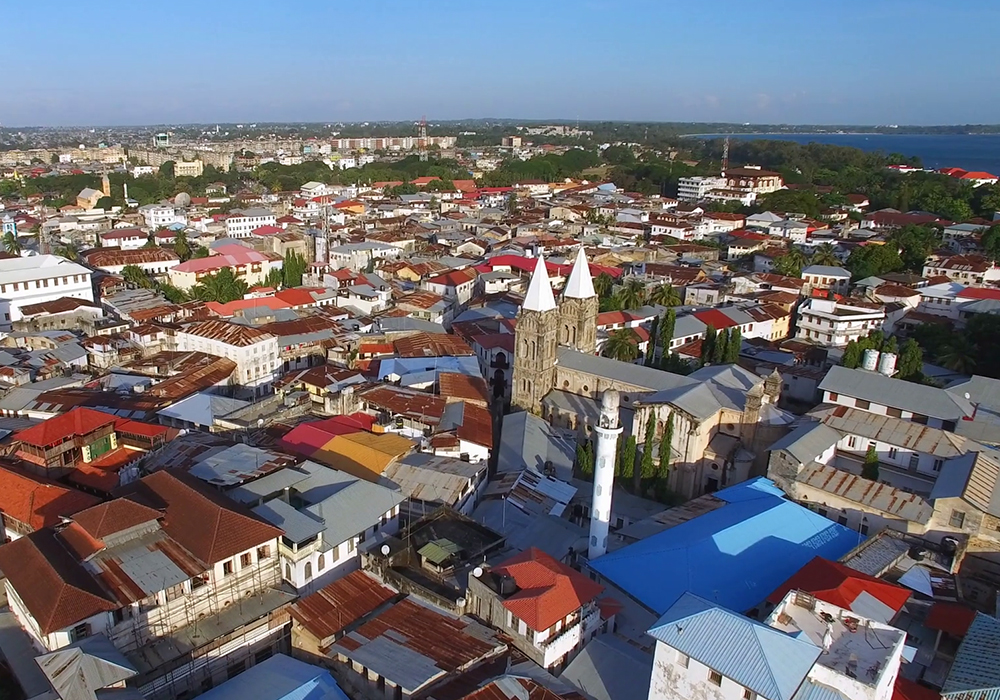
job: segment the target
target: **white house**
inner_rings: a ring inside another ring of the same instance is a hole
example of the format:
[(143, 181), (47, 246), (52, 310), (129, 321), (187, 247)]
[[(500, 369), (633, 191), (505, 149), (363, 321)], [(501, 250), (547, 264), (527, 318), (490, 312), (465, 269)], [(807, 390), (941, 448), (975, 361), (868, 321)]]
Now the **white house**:
[(802, 270), (801, 277), (805, 282), (804, 292), (808, 294), (813, 289), (820, 289), (829, 290), (842, 295), (848, 293), (851, 275), (850, 271), (838, 266), (811, 265)]
[(106, 232), (100, 234), (100, 245), (104, 247), (117, 247), (124, 250), (141, 248), (147, 243), (149, 238), (147, 233), (139, 229), (133, 228), (128, 228), (124, 229), (116, 229)]
[(233, 238), (248, 238), (254, 230), (262, 226), (275, 226), (276, 220), (274, 213), (265, 208), (251, 208), (243, 210), (236, 210), (225, 220), (226, 230), (226, 235)]
[(865, 336), (872, 330), (881, 329), (886, 319), (885, 309), (880, 305), (856, 301), (844, 302), (815, 298), (810, 298), (803, 301), (798, 313), (795, 337), (822, 345), (836, 347), (844, 347), (851, 341)]
[(721, 177), (714, 177), (692, 176), (678, 179), (678, 199), (684, 201), (702, 201), (711, 190), (725, 187), (726, 183), (725, 179)]
[(399, 247), (376, 241), (366, 241), (357, 243), (350, 243), (331, 247), (328, 254), (330, 263), (339, 267), (345, 267), (357, 272), (363, 271), (375, 260), (381, 259), (392, 260), (399, 258), (403, 250)]
[(144, 216), (145, 224), (151, 230), (170, 226), (174, 224), (187, 225), (187, 217), (183, 208), (176, 207), (172, 204), (150, 204), (139, 207), (138, 212)]
[(241, 386), (254, 389), (254, 395), (267, 393), (281, 366), (278, 340), (275, 335), (250, 326), (234, 324), (219, 320), (209, 320), (193, 323), (176, 332), (175, 337), (177, 351), (196, 351), (230, 359), (237, 364), (236, 375)]
[(0, 327), (9, 327), (10, 322), (22, 319), (21, 307), (67, 297), (72, 297), (94, 302), (94, 294), (91, 279), (92, 271), (86, 267), (54, 255), (36, 256), (0, 259)]

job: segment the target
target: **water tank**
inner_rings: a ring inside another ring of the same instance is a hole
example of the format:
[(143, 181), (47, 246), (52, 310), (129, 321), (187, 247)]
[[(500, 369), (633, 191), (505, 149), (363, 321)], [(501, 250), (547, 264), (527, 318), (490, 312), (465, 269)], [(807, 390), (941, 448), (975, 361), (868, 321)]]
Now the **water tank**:
[(890, 378), (894, 373), (895, 375), (897, 356), (893, 353), (887, 352), (883, 352), (879, 359), (878, 368), (878, 372)]
[(873, 349), (866, 349), (863, 356), (862, 368), (869, 371), (877, 371), (879, 352)]

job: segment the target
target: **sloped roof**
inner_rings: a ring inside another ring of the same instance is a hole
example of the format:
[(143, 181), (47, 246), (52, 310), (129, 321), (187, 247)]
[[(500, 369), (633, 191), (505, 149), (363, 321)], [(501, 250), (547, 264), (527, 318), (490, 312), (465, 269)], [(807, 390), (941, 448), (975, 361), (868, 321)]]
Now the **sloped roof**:
[(578, 253), (563, 292), (563, 296), (567, 298), (573, 298), (584, 299), (596, 296), (590, 271), (584, 248), (582, 246), (578, 249)]
[(1000, 637), (1000, 620), (977, 612), (975, 617), (955, 656), (955, 660), (942, 688), (942, 696), (946, 698), (953, 696), (978, 697), (991, 697), (995, 692), (988, 695), (979, 695), (975, 692), (1000, 689), (1000, 667), (997, 663), (997, 641)]
[(963, 397), (956, 397), (941, 389), (887, 377), (878, 373), (836, 365), (832, 367), (819, 385), (819, 389), (884, 405), (944, 420), (958, 420), (973, 414), (973, 406)]
[(590, 567), (654, 612), (662, 614), (686, 592), (711, 598), (720, 605), (734, 611), (745, 611), (758, 604), (783, 581), (817, 555), (835, 560), (859, 544), (858, 533), (823, 517), (791, 501), (768, 479), (757, 478), (725, 489), (714, 494), (724, 505), (590, 562)]
[(546, 630), (587, 603), (596, 599), (603, 592), (604, 587), (537, 548), (531, 547), (526, 551), (502, 562), (493, 569), (493, 573), (501, 576), (507, 575), (513, 578), (519, 590), (503, 601), (503, 606), (537, 632)]
[(132, 665), (114, 646), (105, 635), (98, 635), (87, 637), (71, 645), (40, 656), (35, 660), (61, 700), (95, 700), (100, 690), (114, 685), (136, 675), (137, 671)]
[(556, 309), (556, 304), (551, 285), (548, 278), (544, 258), (539, 255), (522, 306), (524, 310), (544, 312)]
[(39, 424), (18, 432), (14, 434), (13, 439), (21, 442), (40, 447), (44, 447), (58, 443), (65, 439), (88, 434), (102, 427), (115, 422), (116, 416), (85, 407), (77, 407), (67, 412), (48, 419)]
[(854, 570), (842, 564), (819, 557), (815, 557), (801, 569), (772, 592), (768, 598), (768, 602), (779, 603), (789, 590), (801, 590), (809, 593), (819, 599), (856, 612), (860, 612), (853, 607), (859, 597), (866, 593), (890, 608), (894, 614), (900, 611), (910, 596), (910, 590)]
[(0, 468), (0, 510), (6, 516), (25, 524), (35, 530), (58, 524), (62, 517), (69, 516), (99, 503), (97, 497), (72, 489), (40, 477)]
[(731, 679), (761, 696), (773, 700), (791, 700), (823, 650), (808, 641), (794, 637), (713, 604), (693, 594), (687, 593), (679, 598), (647, 633), (653, 637)]
[(94, 506), (80, 512), (73, 517), (73, 521), (80, 526), (93, 538), (100, 539), (145, 523), (158, 520), (163, 514), (159, 511), (125, 499), (117, 499)]

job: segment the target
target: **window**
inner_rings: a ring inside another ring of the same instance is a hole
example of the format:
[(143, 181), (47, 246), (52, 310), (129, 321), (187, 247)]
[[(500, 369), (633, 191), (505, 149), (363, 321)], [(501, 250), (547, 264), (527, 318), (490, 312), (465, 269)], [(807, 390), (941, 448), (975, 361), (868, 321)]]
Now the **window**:
[(901, 413), (900, 409), (891, 407), (887, 407), (886, 412), (887, 415), (897, 418), (901, 418)]
[(961, 528), (964, 526), (965, 512), (953, 510), (951, 514), (950, 521), (950, 526), (957, 528)]
[(888, 457), (891, 459), (895, 459), (897, 456), (898, 452), (897, 448), (893, 447), (890, 447), (888, 451)]
[(231, 665), (227, 669), (227, 678), (231, 679), (243, 672), (246, 668), (246, 661), (245, 659)]
[(681, 652), (678, 652), (677, 665), (682, 668), (689, 668), (689, 657)]
[(829, 400), (832, 401), (837, 401), (839, 398), (839, 394), (830, 391), (829, 396)]
[(240, 555), (240, 567), (241, 569), (252, 566), (252, 555), (248, 552)]
[(265, 560), (270, 558), (270, 545), (265, 545), (257, 548), (257, 557), (258, 561)]
[(90, 632), (89, 624), (85, 623), (81, 623), (72, 629), (70, 635), (72, 641), (74, 642), (89, 636)]
[(293, 577), (292, 576), (292, 569), (289, 563), (286, 562), (285, 567), (285, 579), (291, 581)]
[(325, 567), (325, 557), (324, 553), (320, 553), (318, 557), (317, 568), (318, 571), (322, 571)]
[(744, 689), (743, 696), (744, 700), (756, 700), (756, 694), (749, 689)]
[(224, 576), (232, 575), (233, 571), (233, 560), (230, 560), (223, 563), (223, 572)]
[(722, 675), (718, 672), (710, 669), (709, 676), (709, 682), (717, 686), (721, 686), (722, 682)]
[(304, 572), (306, 580), (311, 580), (313, 575), (312, 568), (312, 562), (306, 562)]
[(924, 425), (927, 425), (928, 421), (928, 417), (924, 415), (918, 414), (913, 414), (912, 419), (911, 417), (912, 422)]
[(848, 519), (846, 515), (842, 514), (838, 516), (838, 523), (841, 525), (845, 525), (846, 527)]
[(350, 538), (347, 542), (348, 546), (347, 550), (349, 554), (355, 550), (355, 545), (354, 538)]
[(855, 405), (857, 408), (866, 410), (870, 408), (870, 402), (866, 400), (860, 399), (855, 399)]
[(271, 657), (273, 654), (273, 650), (270, 646), (255, 653), (254, 660), (254, 665), (259, 664)]
[(850, 436), (848, 439), (848, 447), (852, 449), (856, 448), (857, 446), (857, 440), (856, 436)]
[(909, 469), (914, 470), (918, 469), (919, 461), (919, 455), (916, 453), (912, 453), (909, 457)]

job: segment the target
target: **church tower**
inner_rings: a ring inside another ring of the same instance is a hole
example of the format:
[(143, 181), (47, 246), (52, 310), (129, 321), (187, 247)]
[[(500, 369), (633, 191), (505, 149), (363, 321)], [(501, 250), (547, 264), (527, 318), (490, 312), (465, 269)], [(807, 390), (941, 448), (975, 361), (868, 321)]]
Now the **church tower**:
[(515, 333), (515, 340), (512, 400), (513, 405), (537, 414), (541, 413), (541, 400), (553, 387), (555, 371), (557, 340), (560, 315), (547, 274), (544, 259), (539, 256), (522, 306), (519, 313)]
[(102, 192), (105, 197), (111, 197), (111, 190), (110, 181), (107, 173), (105, 172), (102, 177)]
[(593, 355), (596, 351), (597, 331), (597, 318), (599, 303), (594, 287), (589, 265), (583, 248), (581, 245), (563, 292), (560, 309), (559, 343)]

